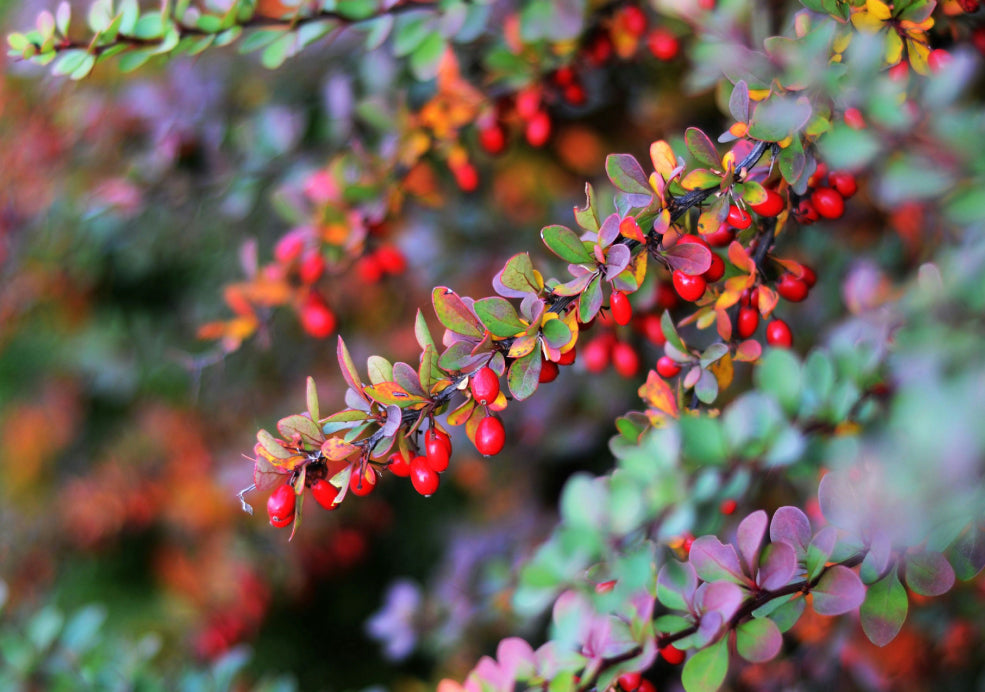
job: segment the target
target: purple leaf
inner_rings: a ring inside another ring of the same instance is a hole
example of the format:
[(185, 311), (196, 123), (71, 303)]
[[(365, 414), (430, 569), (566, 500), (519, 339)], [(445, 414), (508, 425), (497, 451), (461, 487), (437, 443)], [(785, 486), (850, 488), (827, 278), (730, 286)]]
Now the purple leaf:
[(775, 657), (780, 651), (783, 641), (782, 635), (776, 624), (771, 620), (763, 618), (746, 621), (736, 628), (736, 643), (738, 654), (751, 663), (760, 663), (768, 661)]
[(713, 168), (721, 168), (721, 161), (717, 149), (707, 134), (698, 128), (694, 127), (688, 127), (685, 133), (685, 144), (690, 154), (700, 163)]
[(690, 562), (701, 579), (711, 582), (723, 579), (740, 583), (747, 581), (745, 577), (735, 550), (731, 545), (724, 545), (714, 536), (703, 536), (696, 539), (692, 545), (689, 557)]
[(621, 244), (617, 245), (612, 245), (607, 252), (606, 257), (605, 278), (610, 281), (627, 267), (632, 258), (632, 252), (626, 245)]
[(711, 251), (707, 248), (696, 243), (679, 243), (663, 251), (664, 256), (672, 269), (679, 270), (686, 274), (693, 275), (698, 275), (708, 270), (711, 265)]
[(797, 572), (798, 565), (797, 558), (794, 548), (788, 544), (780, 542), (770, 544), (764, 551), (757, 577), (757, 583), (763, 589), (772, 591), (787, 585), (793, 578)]
[(532, 647), (523, 639), (516, 637), (511, 637), (502, 640), (497, 647), (496, 658), (501, 668), (513, 678), (527, 678), (533, 676), (535, 669), (535, 656)]
[(806, 514), (797, 507), (789, 506), (782, 506), (774, 513), (770, 527), (770, 538), (773, 543), (784, 543), (790, 545), (795, 551), (798, 558), (802, 560), (806, 554), (808, 545), (811, 539), (811, 524)]
[(611, 154), (606, 157), (605, 169), (610, 181), (619, 189), (626, 192), (643, 195), (652, 194), (647, 181), (647, 177), (638, 161), (631, 154)]
[(905, 579), (908, 587), (916, 593), (926, 596), (936, 596), (944, 594), (951, 589), (955, 581), (955, 574), (951, 565), (941, 553), (933, 551), (924, 551), (916, 554), (907, 554), (905, 558)]
[(805, 564), (808, 574), (808, 579), (813, 579), (820, 574), (837, 543), (838, 535), (838, 529), (832, 526), (828, 526), (821, 529), (813, 538), (808, 546)]
[(695, 603), (703, 615), (712, 612), (718, 612), (722, 617), (723, 622), (729, 621), (741, 605), (744, 599), (745, 593), (737, 584), (729, 581), (716, 581), (703, 584), (698, 587), (695, 597)]
[(700, 648), (706, 646), (717, 639), (725, 624), (725, 622), (718, 611), (710, 611), (701, 616), (697, 631), (695, 634), (695, 644)]
[(768, 520), (767, 513), (761, 509), (744, 518), (737, 527), (736, 542), (745, 573), (750, 576), (755, 576), (759, 561), (759, 554), (766, 531)]
[(834, 565), (826, 571), (812, 590), (813, 598), (812, 604), (815, 611), (821, 615), (840, 615), (851, 611), (859, 607), (864, 600), (866, 592), (865, 588), (857, 574), (847, 567), (840, 565)]
[(729, 100), (729, 110), (733, 118), (738, 122), (747, 122), (749, 117), (749, 108), (750, 104), (748, 84), (743, 80), (741, 80), (735, 84)]
[(432, 293), (432, 300), (435, 312), (442, 325), (453, 332), (478, 339), (482, 338), (484, 330), (478, 319), (464, 301), (453, 291), (447, 287), (437, 286)]
[(985, 567), (985, 532), (972, 523), (968, 528), (954, 543), (949, 550), (949, 556), (957, 577), (963, 580), (970, 580)]
[(837, 472), (829, 472), (821, 479), (818, 490), (818, 496), (820, 508), (826, 520), (833, 525), (845, 529), (853, 528), (855, 523), (857, 508), (863, 506), (856, 491), (856, 485), (845, 474)]
[(616, 213), (612, 213), (603, 221), (598, 234), (599, 244), (605, 247), (610, 246), (620, 235), (620, 227), (621, 217)]
[(895, 638), (902, 626), (908, 612), (908, 601), (906, 591), (900, 582), (895, 570), (885, 575), (882, 579), (869, 586), (864, 602), (860, 609), (860, 617), (863, 630), (870, 641), (879, 646), (884, 646)]
[(889, 567), (892, 554), (892, 539), (885, 530), (876, 530), (869, 543), (867, 552), (860, 569), (860, 575), (864, 583), (870, 584), (876, 581), (884, 575)]
[(671, 559), (660, 568), (657, 579), (657, 597), (663, 605), (672, 610), (693, 610), (692, 604), (698, 581), (693, 565), (689, 563), (682, 563)]
[(508, 371), (507, 381), (510, 391), (517, 400), (524, 400), (533, 394), (537, 390), (542, 363), (541, 355), (538, 349), (534, 349), (524, 356), (514, 361)]

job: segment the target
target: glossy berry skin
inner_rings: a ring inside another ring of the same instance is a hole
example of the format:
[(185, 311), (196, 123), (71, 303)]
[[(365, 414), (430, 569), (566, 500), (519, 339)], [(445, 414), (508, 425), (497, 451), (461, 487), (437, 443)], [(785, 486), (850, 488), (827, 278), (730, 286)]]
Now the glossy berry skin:
[(628, 325), (632, 317), (632, 307), (625, 293), (621, 291), (614, 291), (611, 296), (610, 301), (610, 307), (613, 319), (618, 325)]
[(336, 319), (334, 314), (322, 297), (316, 293), (311, 293), (301, 308), (300, 319), (302, 327), (306, 333), (315, 338), (326, 338), (334, 332), (336, 325)]
[(395, 476), (402, 477), (408, 477), (410, 474), (410, 464), (411, 458), (407, 453), (399, 452), (395, 452), (389, 456), (389, 463), (387, 467)]
[(758, 327), (759, 321), (759, 311), (750, 307), (742, 307), (738, 314), (736, 326), (737, 333), (740, 338), (747, 339), (753, 335)]
[(377, 480), (376, 473), (371, 467), (367, 466), (362, 476), (355, 468), (350, 477), (349, 489), (354, 495), (362, 497), (369, 495), (375, 488)]
[(410, 470), (410, 476), (412, 485), (417, 492), (426, 497), (432, 495), (438, 488), (440, 483), (440, 479), (437, 473), (431, 467), (425, 457), (421, 456), (417, 456), (411, 461)]
[(713, 283), (718, 281), (724, 276), (725, 270), (725, 265), (723, 260), (717, 253), (712, 253), (711, 258), (711, 263), (708, 270), (705, 271), (701, 276), (705, 279), (707, 283)]
[(776, 290), (779, 295), (789, 301), (794, 302), (801, 302), (808, 296), (809, 288), (806, 282), (789, 272), (785, 272), (780, 278), (776, 286)]
[(539, 376), (539, 383), (549, 383), (554, 381), (557, 377), (559, 373), (559, 368), (557, 363), (551, 361), (543, 360)]
[(792, 333), (788, 325), (783, 320), (777, 319), (772, 321), (767, 325), (766, 338), (768, 345), (781, 348), (790, 348), (792, 345)]
[(565, 352), (561, 354), (557, 362), (558, 365), (563, 366), (567, 366), (572, 364), (576, 361), (577, 351), (575, 345), (572, 348)]
[(490, 456), (498, 454), (503, 448), (505, 443), (505, 432), (504, 427), (501, 421), (498, 417), (490, 415), (482, 419), (477, 426), (475, 433), (475, 444), (478, 452), (485, 456)]
[(666, 337), (663, 333), (660, 317), (654, 314), (646, 314), (639, 323), (639, 329), (649, 342), (657, 346), (663, 346), (666, 342)]
[(669, 61), (675, 58), (679, 52), (680, 44), (676, 35), (663, 27), (653, 29), (647, 37), (647, 45), (650, 51), (658, 60), (665, 61)]
[(311, 485), (312, 495), (317, 503), (324, 509), (331, 511), (337, 508), (335, 500), (340, 491), (328, 481), (324, 479), (319, 479)]
[(802, 265), (803, 273), (801, 279), (809, 288), (814, 286), (817, 280), (817, 276), (813, 269), (806, 265)]
[(811, 197), (811, 201), (819, 216), (828, 219), (838, 219), (844, 214), (844, 199), (840, 193), (834, 189), (825, 187), (821, 187), (814, 191)]
[(804, 199), (799, 204), (795, 213), (795, 217), (798, 222), (804, 225), (809, 225), (817, 221), (820, 217), (817, 210), (809, 199)]
[(622, 376), (628, 378), (637, 374), (639, 370), (640, 364), (639, 356), (634, 348), (629, 343), (623, 342), (617, 342), (613, 345), (612, 352), (612, 359), (615, 370)]
[(669, 379), (675, 377), (681, 372), (681, 366), (668, 356), (664, 355), (659, 358), (656, 365), (656, 371), (662, 378)]
[(643, 679), (637, 689), (637, 692), (656, 692), (656, 689), (653, 683), (652, 684), (649, 680)]
[(284, 484), (275, 489), (268, 499), (267, 504), (268, 517), (272, 525), (279, 528), (285, 527), (293, 521), (296, 507), (296, 495), (292, 484)]
[[(660, 648), (659, 651), (660, 655), (671, 665), (678, 665), (685, 660), (685, 654), (686, 653), (669, 644), (668, 645)], [(693, 538), (691, 540), (693, 543)]]
[(686, 301), (693, 302), (697, 300), (704, 294), (706, 287), (706, 280), (701, 276), (691, 276), (679, 270), (675, 270), (672, 275), (672, 282), (675, 290), (680, 297)]
[(732, 227), (738, 230), (743, 230), (750, 227), (752, 219), (750, 214), (743, 209), (735, 205), (731, 205), (729, 209), (727, 220)]
[(707, 243), (712, 247), (724, 247), (729, 245), (735, 238), (735, 231), (727, 222), (720, 225), (718, 229), (702, 236)]
[(640, 672), (628, 672), (619, 676), (617, 681), (619, 688), (625, 692), (636, 692), (641, 684), (642, 677)]
[(475, 400), (481, 404), (490, 404), (495, 401), (500, 392), (500, 385), (499, 378), (491, 368), (484, 366), (473, 374), (470, 381), (470, 389)]
[(828, 181), (831, 187), (835, 189), (843, 198), (847, 199), (856, 194), (858, 188), (856, 180), (852, 174), (841, 171), (830, 172), (828, 177)]
[(767, 199), (763, 202), (756, 205), (750, 205), (752, 210), (761, 216), (766, 217), (775, 217), (779, 215), (785, 207), (785, 199), (778, 193), (771, 189), (766, 189)]
[(448, 436), (444, 433), (430, 428), (425, 434), (425, 456), (430, 466), (435, 472), (440, 473), (446, 470), (449, 464), (451, 452), (451, 444)]

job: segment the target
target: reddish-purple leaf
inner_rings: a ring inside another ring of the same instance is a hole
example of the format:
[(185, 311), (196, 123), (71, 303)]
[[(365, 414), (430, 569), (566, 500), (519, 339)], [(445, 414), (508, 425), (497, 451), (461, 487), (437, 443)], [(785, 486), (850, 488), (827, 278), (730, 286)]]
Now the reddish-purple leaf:
[(733, 118), (738, 122), (744, 123), (748, 121), (750, 101), (748, 85), (743, 79), (735, 84), (729, 100), (729, 110)]
[(863, 630), (870, 641), (879, 646), (884, 646), (894, 639), (904, 623), (908, 610), (908, 600), (905, 588), (899, 581), (896, 571), (892, 570), (881, 579), (868, 587), (865, 599), (860, 609), (860, 617)]
[(616, 213), (612, 213), (603, 221), (598, 234), (599, 244), (605, 247), (612, 245), (616, 239), (620, 237), (620, 231), (621, 219), (620, 215)]
[(283, 439), (293, 442), (298, 440), (304, 446), (311, 449), (317, 448), (324, 439), (324, 435), (317, 423), (306, 417), (299, 414), (294, 414), (281, 419), (277, 424), (278, 431)]
[(507, 380), (510, 391), (517, 400), (524, 400), (535, 392), (539, 383), (539, 378), (542, 365), (542, 359), (539, 349), (533, 349), (526, 355), (514, 361), (509, 369)]
[(835, 471), (827, 474), (821, 479), (818, 490), (818, 496), (820, 508), (826, 520), (833, 525), (842, 528), (852, 528), (855, 522), (856, 514), (859, 507), (863, 506), (856, 490), (856, 484), (851, 481), (846, 474)]
[(697, 538), (693, 543), (689, 555), (689, 560), (700, 578), (709, 582), (721, 580), (727, 580), (742, 583), (746, 581), (735, 549), (730, 545), (723, 545), (717, 537), (708, 535)]
[(253, 482), (257, 491), (265, 491), (270, 490), (280, 485), (284, 484), (286, 476), (292, 472), (285, 469), (280, 469), (271, 464), (266, 458), (259, 455), (255, 462), (253, 478)]
[(757, 510), (743, 519), (737, 527), (736, 538), (736, 543), (745, 573), (750, 576), (755, 575), (759, 565), (759, 554), (766, 531), (768, 520), (766, 512), (762, 510)]
[(484, 331), (478, 319), (458, 295), (448, 287), (437, 286), (432, 293), (432, 301), (436, 315), (441, 323), (448, 329), (456, 333), (475, 338), (481, 339)]
[(944, 594), (953, 587), (955, 580), (955, 574), (951, 565), (941, 553), (934, 551), (923, 551), (915, 554), (906, 554), (905, 559), (905, 578), (907, 586), (916, 593), (926, 596), (936, 596)]
[[(421, 387), (417, 371), (407, 363), (403, 362), (396, 362), (393, 367), (393, 372), (394, 380), (408, 392), (416, 395), (423, 396), (426, 394)], [(464, 342), (469, 344), (472, 342)]]
[(690, 154), (700, 163), (713, 168), (721, 168), (721, 161), (717, 149), (707, 134), (698, 128), (694, 127), (689, 127), (685, 133), (685, 144)]
[(757, 584), (763, 589), (772, 591), (787, 585), (794, 577), (798, 570), (797, 556), (793, 547), (786, 543), (772, 543), (764, 549), (757, 577)]
[(625, 245), (620, 244), (610, 246), (606, 254), (605, 278), (610, 281), (627, 267), (632, 258), (632, 251)]
[(711, 251), (707, 248), (696, 243), (679, 243), (663, 251), (664, 256), (670, 265), (672, 269), (679, 270), (688, 275), (698, 275), (708, 270), (711, 265)]
[(647, 181), (647, 177), (638, 161), (631, 154), (611, 154), (606, 158), (605, 169), (611, 182), (620, 190), (631, 193), (645, 195), (652, 193)]
[(813, 579), (820, 574), (837, 544), (839, 530), (832, 526), (828, 526), (821, 529), (811, 540), (804, 560), (808, 575), (808, 579)]
[(712, 610), (702, 615), (698, 624), (698, 629), (695, 635), (694, 644), (699, 648), (706, 646), (717, 639), (726, 623), (718, 611)]
[(509, 637), (501, 641), (497, 647), (496, 658), (501, 668), (505, 670), (512, 679), (529, 677), (535, 673), (535, 657), (533, 649), (525, 640), (517, 637)]
[(508, 297), (522, 298), (529, 293), (539, 293), (541, 287), (538, 281), (530, 258), (529, 253), (518, 253), (509, 259), (503, 269), (494, 277), (493, 284), (495, 290), (501, 295)]
[(892, 538), (885, 530), (876, 530), (870, 539), (867, 552), (860, 568), (860, 577), (864, 583), (870, 584), (882, 577), (890, 566), (890, 560), (892, 556)]
[[(591, 280), (597, 275), (591, 272), (586, 273), (577, 275), (572, 279), (566, 282), (553, 287), (554, 294), (561, 296), (575, 296), (583, 292)], [(572, 266), (580, 266), (578, 265), (569, 265), (569, 269)]]
[(760, 618), (741, 623), (736, 629), (736, 642), (737, 652), (745, 659), (753, 663), (760, 663), (768, 661), (775, 657), (780, 651), (783, 641), (782, 635), (778, 627), (772, 620), (765, 618)]
[(865, 587), (856, 573), (843, 565), (834, 565), (825, 572), (812, 590), (813, 597), (812, 604), (815, 611), (821, 615), (840, 615), (854, 610), (860, 606), (864, 600), (866, 592)]
[(340, 334), (337, 343), (337, 357), (343, 377), (352, 390), (362, 395), (363, 386), (360, 377), (343, 339)]
[(701, 613), (717, 612), (721, 615), (723, 622), (729, 621), (742, 604), (745, 592), (736, 584), (730, 581), (715, 581), (700, 585), (697, 590), (695, 598), (695, 604)]
[(799, 559), (803, 559), (806, 554), (811, 538), (811, 527), (809, 519), (803, 511), (796, 507), (790, 506), (783, 506), (775, 511), (770, 526), (770, 538), (773, 543), (784, 543), (791, 546)]
[(443, 369), (452, 371), (469, 369), (483, 360), (486, 356), (472, 354), (476, 343), (470, 340), (461, 340), (453, 343), (440, 355), (438, 364)]
[(675, 560), (669, 560), (660, 568), (657, 579), (657, 597), (663, 605), (672, 610), (689, 610), (693, 600), (698, 581), (693, 565), (689, 563), (682, 563)]

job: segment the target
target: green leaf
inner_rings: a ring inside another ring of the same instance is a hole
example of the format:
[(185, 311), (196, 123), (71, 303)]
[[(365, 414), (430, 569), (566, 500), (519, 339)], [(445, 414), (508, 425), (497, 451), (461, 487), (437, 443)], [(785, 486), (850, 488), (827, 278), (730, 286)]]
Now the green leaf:
[(881, 148), (879, 139), (867, 129), (855, 130), (843, 124), (836, 124), (831, 130), (818, 140), (818, 147), (821, 157), (829, 166), (833, 170), (845, 169), (857, 170), (866, 166), (873, 161), (880, 152)]
[(113, 13), (112, 0), (95, 0), (89, 7), (87, 18), (88, 24), (93, 33), (99, 33), (109, 25), (113, 18)]
[(754, 619), (741, 623), (736, 629), (736, 645), (738, 654), (748, 661), (758, 663), (769, 661), (779, 653), (783, 642), (781, 631), (773, 621), (765, 618)]
[(601, 307), (603, 299), (601, 284), (601, 275), (597, 274), (588, 284), (578, 300), (578, 320), (583, 324), (589, 322), (598, 312)]
[(733, 118), (738, 122), (747, 122), (749, 117), (749, 110), (750, 102), (748, 85), (744, 80), (740, 80), (734, 86), (729, 101), (729, 111)]
[(955, 573), (952, 567), (941, 553), (925, 550), (917, 553), (906, 553), (904, 560), (905, 570), (904, 574), (907, 586), (916, 593), (925, 596), (938, 596), (944, 594), (953, 587), (955, 579)]
[(570, 328), (560, 319), (552, 319), (543, 324), (542, 329), (542, 333), (547, 344), (553, 348), (559, 348), (570, 341), (572, 336)]
[(316, 422), (299, 414), (293, 414), (278, 421), (277, 425), (278, 431), (283, 439), (292, 443), (298, 441), (306, 447), (315, 448), (319, 447), (324, 439), (324, 435)]
[(90, 57), (86, 51), (81, 49), (65, 50), (59, 57), (52, 67), (52, 74), (59, 76), (68, 75), (73, 73), (83, 64), (87, 57)]
[(631, 154), (611, 154), (606, 157), (605, 170), (610, 180), (620, 190), (634, 194), (647, 195), (652, 195), (653, 191), (650, 187), (645, 174), (639, 162)]
[(749, 136), (765, 141), (772, 142), (780, 141), (804, 128), (810, 120), (812, 113), (812, 107), (806, 97), (790, 97), (775, 94), (766, 100), (759, 103), (753, 112), (752, 118), (749, 124)]
[(403, 408), (418, 404), (425, 403), (427, 399), (407, 392), (402, 386), (395, 382), (382, 382), (377, 385), (367, 386), (364, 391), (368, 397), (385, 406), (394, 405)]
[(286, 32), (266, 47), (261, 56), (261, 64), (268, 69), (275, 69), (280, 67), (291, 54), (296, 40), (296, 35), (292, 32)]
[(339, 0), (336, 5), (336, 12), (344, 18), (355, 21), (363, 20), (373, 16), (376, 13), (378, 5), (376, 0)]
[(585, 189), (586, 195), (586, 204), (582, 207), (574, 207), (574, 213), (577, 224), (584, 230), (592, 232), (597, 232), (600, 227), (595, 196), (594, 189), (590, 183), (586, 183)]
[(686, 692), (714, 692), (720, 688), (724, 681), (728, 670), (728, 656), (727, 639), (723, 638), (716, 643), (698, 652), (686, 661), (682, 672), (681, 681)]
[(540, 349), (535, 348), (524, 356), (515, 360), (509, 368), (507, 380), (510, 391), (517, 400), (525, 400), (537, 390), (542, 363)]
[(393, 34), (393, 54), (398, 57), (403, 57), (408, 55), (420, 45), (434, 29), (433, 25), (434, 21), (431, 13), (421, 11), (402, 15), (396, 19), (396, 24)]
[(884, 646), (894, 639), (900, 630), (906, 618), (908, 610), (908, 600), (906, 592), (894, 569), (889, 571), (884, 577), (868, 587), (865, 599), (860, 609), (860, 613), (862, 628), (869, 640), (878, 646)]
[(785, 632), (792, 628), (799, 619), (806, 607), (806, 599), (792, 596), (789, 600), (775, 609), (769, 614), (769, 618), (775, 622), (780, 632)]
[(609, 503), (608, 493), (605, 484), (598, 479), (586, 473), (577, 473), (566, 482), (562, 491), (559, 506), (562, 521), (568, 526), (580, 528), (601, 529), (606, 520), (606, 509)]
[(416, 313), (415, 324), (415, 337), (421, 349), (425, 349), (429, 345), (436, 348), (435, 342), (431, 334), (428, 326), (421, 310), (419, 308)]
[(238, 51), (243, 54), (258, 50), (267, 46), (285, 35), (284, 30), (278, 29), (270, 30), (258, 30), (249, 34), (239, 45)]
[(668, 343), (682, 353), (688, 353), (687, 347), (679, 335), (677, 331), (669, 311), (664, 311), (661, 317), (661, 329)]
[(7, 35), (7, 41), (9, 46), (15, 51), (22, 52), (32, 44), (25, 34), (17, 33), (12, 33)]
[(586, 248), (584, 244), (572, 230), (562, 225), (553, 225), (542, 228), (541, 236), (546, 246), (556, 255), (567, 262), (575, 264), (593, 264), (595, 260)]
[(119, 31), (124, 35), (132, 35), (134, 31), (140, 15), (140, 9), (137, 0), (121, 0), (118, 6), (118, 10), (122, 18)]
[(519, 318), (513, 305), (504, 298), (494, 296), (475, 301), (473, 307), (476, 314), (486, 329), (495, 336), (501, 338), (509, 338), (525, 331), (527, 327)]
[(67, 36), (69, 31), (71, 16), (71, 6), (67, 0), (63, 0), (61, 1), (55, 14), (55, 26), (60, 35)]
[(786, 349), (768, 349), (754, 372), (754, 380), (758, 389), (774, 396), (788, 414), (792, 415), (796, 413), (800, 402), (801, 380), (801, 367), (798, 358), (790, 351)]
[(459, 334), (478, 339), (483, 338), (484, 330), (479, 320), (457, 294), (448, 287), (437, 286), (432, 293), (432, 301), (436, 315), (441, 323), (448, 329)]
[(695, 127), (688, 127), (685, 133), (685, 142), (687, 150), (700, 163), (711, 168), (721, 168), (721, 160), (718, 154), (717, 148), (707, 134), (700, 129)]
[(354, 363), (341, 335), (339, 335), (337, 342), (337, 357), (343, 377), (351, 389), (361, 393), (363, 388), (360, 377)]
[(367, 369), (370, 381), (374, 385), (385, 382), (394, 380), (393, 370), (393, 366), (387, 359), (377, 355), (370, 355), (367, 360)]
[(157, 39), (163, 37), (165, 30), (165, 23), (160, 13), (155, 10), (141, 16), (136, 23), (133, 33), (135, 37), (146, 40)]
[(434, 78), (437, 74), (439, 64), (447, 46), (445, 39), (438, 32), (433, 32), (410, 54), (409, 65), (412, 73), (418, 80), (426, 81)]
[(722, 465), (728, 460), (728, 450), (724, 432), (720, 421), (706, 416), (686, 416), (679, 421), (682, 437), (682, 453), (688, 459), (699, 465)]
[(699, 168), (691, 171), (680, 181), (681, 186), (686, 190), (700, 190), (718, 188), (721, 184), (721, 176), (706, 169)]

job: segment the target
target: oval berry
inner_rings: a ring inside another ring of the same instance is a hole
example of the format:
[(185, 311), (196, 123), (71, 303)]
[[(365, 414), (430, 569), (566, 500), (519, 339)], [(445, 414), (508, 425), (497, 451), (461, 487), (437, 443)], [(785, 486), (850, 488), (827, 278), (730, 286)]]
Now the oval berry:
[(280, 528), (287, 525), (293, 521), (296, 507), (296, 495), (292, 484), (284, 484), (275, 489), (268, 498), (267, 505), (268, 516), (271, 524), (276, 527)]
[(554, 381), (557, 377), (559, 373), (559, 368), (556, 362), (549, 361), (543, 359), (539, 376), (539, 383), (549, 383)]
[(538, 111), (527, 123), (525, 131), (525, 136), (528, 143), (533, 147), (538, 148), (546, 144), (550, 137), (552, 126), (550, 116), (544, 111)]
[(387, 467), (395, 476), (402, 477), (408, 477), (410, 474), (410, 463), (411, 459), (408, 453), (404, 452), (395, 452), (390, 455)]
[(477, 426), (475, 433), (475, 444), (479, 453), (485, 456), (497, 455), (503, 449), (505, 442), (505, 432), (504, 427), (501, 421), (498, 417), (490, 415), (482, 419)]
[(758, 310), (748, 307), (742, 307), (738, 314), (736, 328), (740, 338), (746, 339), (752, 336), (758, 327), (759, 321), (759, 314)]
[(478, 140), (481, 147), (488, 153), (492, 155), (498, 155), (504, 151), (507, 143), (506, 132), (502, 125), (497, 122), (493, 122), (492, 124), (480, 129), (478, 133)]
[(681, 366), (668, 356), (664, 355), (659, 358), (656, 365), (656, 371), (662, 378), (669, 379), (675, 377), (681, 372)]
[(726, 222), (719, 225), (718, 229), (712, 232), (703, 235), (704, 240), (712, 247), (724, 247), (729, 245), (735, 237), (735, 230)]
[(813, 269), (806, 265), (802, 265), (803, 273), (801, 279), (809, 288), (814, 286), (817, 280), (817, 276)]
[(617, 681), (620, 689), (626, 692), (636, 692), (641, 683), (642, 677), (640, 672), (628, 672), (619, 676)]
[(451, 454), (451, 446), (450, 441), (445, 433), (431, 429), (425, 434), (425, 456), (430, 466), (435, 472), (440, 473), (444, 471), (448, 468)]
[(753, 211), (761, 216), (768, 217), (776, 217), (782, 212), (785, 206), (785, 199), (778, 193), (771, 189), (766, 189), (766, 200), (758, 204), (750, 205)]
[(432, 495), (438, 488), (440, 483), (440, 479), (438, 475), (430, 466), (426, 458), (422, 456), (417, 456), (411, 461), (410, 470), (410, 476), (412, 485), (417, 492), (426, 497)]
[(680, 45), (679, 40), (675, 34), (665, 28), (659, 27), (651, 31), (647, 38), (647, 45), (650, 51), (658, 60), (669, 61), (675, 58), (678, 54)]
[[(677, 665), (683, 662), (685, 658), (685, 654), (686, 653), (669, 644), (660, 648), (659, 651), (660, 655), (671, 665)], [(691, 542), (693, 543), (693, 538), (690, 538)], [(687, 546), (688, 552), (690, 546)]]
[(722, 515), (730, 515), (734, 513), (737, 508), (737, 501), (733, 499), (726, 499), (721, 502), (719, 509)]
[(312, 495), (317, 503), (325, 509), (330, 511), (337, 508), (335, 500), (340, 490), (334, 486), (328, 481), (324, 479), (317, 479), (311, 486)]
[(732, 227), (738, 230), (743, 230), (750, 227), (752, 221), (751, 216), (748, 212), (736, 205), (731, 205), (728, 212), (727, 221)]
[(838, 219), (844, 214), (844, 199), (840, 193), (834, 189), (825, 187), (821, 187), (814, 191), (811, 197), (811, 201), (819, 216), (828, 219)]
[(481, 404), (491, 404), (498, 397), (500, 390), (500, 384), (499, 379), (495, 372), (486, 365), (473, 374), (470, 381), (470, 389), (475, 400)]
[(301, 308), (300, 319), (302, 327), (306, 333), (315, 338), (326, 338), (334, 332), (336, 325), (336, 317), (328, 305), (318, 293), (311, 293)]
[(782, 348), (790, 348), (792, 345), (792, 333), (788, 325), (783, 320), (777, 319), (772, 321), (767, 325), (766, 336), (767, 343), (771, 346)]
[(711, 263), (708, 270), (705, 271), (701, 276), (709, 283), (713, 283), (718, 281), (724, 276), (725, 270), (725, 264), (721, 257), (715, 253), (711, 253)]
[(350, 476), (349, 488), (352, 493), (357, 496), (368, 496), (374, 489), (377, 481), (377, 477), (375, 472), (368, 464), (361, 475), (356, 468)]
[(697, 300), (704, 294), (706, 286), (706, 280), (701, 276), (691, 276), (679, 270), (675, 270), (672, 275), (672, 280), (674, 288), (679, 296), (686, 301), (693, 302)]
[(376, 283), (382, 278), (383, 272), (383, 268), (375, 255), (371, 254), (367, 254), (359, 258), (355, 264), (356, 273), (364, 283), (372, 284)]
[(630, 321), (632, 317), (632, 307), (625, 293), (621, 291), (614, 291), (611, 296), (610, 301), (610, 307), (613, 319), (619, 325), (627, 325)]
[(643, 679), (638, 687), (637, 692), (656, 692), (656, 689), (653, 683), (648, 680)]
[(599, 336), (589, 341), (586, 345), (581, 359), (587, 371), (591, 373), (600, 373), (606, 369), (609, 363), (611, 351), (611, 341), (603, 336)]
[(640, 330), (650, 343), (657, 346), (663, 346), (666, 342), (666, 337), (663, 332), (660, 317), (654, 314), (646, 314), (639, 323)]
[(435, 440), (444, 446), (450, 456), (452, 452), (452, 446), (450, 438), (446, 433), (439, 429), (432, 427), (425, 434), (425, 444)]
[(614, 368), (621, 376), (629, 378), (637, 374), (639, 370), (640, 364), (639, 356), (633, 346), (625, 342), (617, 342), (613, 345), (612, 352), (612, 359)]
[(576, 351), (576, 347), (572, 346), (568, 351), (561, 353), (559, 358), (557, 362), (558, 365), (567, 366), (572, 364), (575, 362), (577, 353)]
[(299, 269), (299, 277), (304, 285), (310, 285), (317, 282), (321, 278), (324, 273), (326, 265), (323, 255), (317, 249), (312, 249), (303, 256)]
[(801, 302), (807, 297), (809, 290), (806, 282), (789, 272), (785, 272), (780, 278), (776, 286), (776, 290), (779, 295), (789, 301), (794, 302)]
[(402, 251), (394, 246), (385, 244), (377, 248), (374, 257), (380, 269), (384, 272), (393, 275), (398, 275), (404, 272), (406, 268), (406, 259)]
[(840, 171), (836, 171), (829, 174), (828, 179), (830, 186), (836, 190), (843, 198), (847, 199), (856, 194), (858, 187), (855, 177), (851, 173)]

